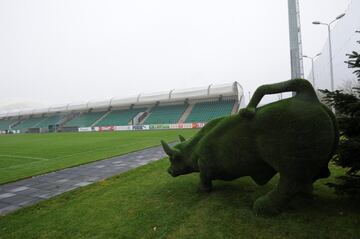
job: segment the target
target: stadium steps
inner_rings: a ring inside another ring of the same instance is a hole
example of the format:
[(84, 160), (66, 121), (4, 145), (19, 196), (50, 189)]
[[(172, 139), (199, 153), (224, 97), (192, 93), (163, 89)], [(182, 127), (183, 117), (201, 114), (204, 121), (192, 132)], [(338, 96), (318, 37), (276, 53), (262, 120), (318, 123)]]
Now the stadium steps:
[(130, 121), (131, 122), (134, 117), (145, 110), (145, 108), (134, 108), (130, 109), (116, 110), (110, 111), (110, 113), (96, 124), (96, 126), (121, 126), (128, 125)]
[(159, 105), (154, 107), (151, 112), (151, 113), (148, 118), (144, 121), (144, 124), (174, 124), (178, 122), (181, 116), (184, 112), (186, 110), (187, 106), (186, 104), (179, 104), (177, 105), (167, 105), (163, 106)]
[(42, 117), (42, 120), (41, 120), (37, 123), (31, 127), (29, 128), (38, 128), (39, 124), (40, 125), (45, 121), (46, 121), (47, 118)]
[(139, 122), (139, 125), (145, 124), (144, 123), (150, 115), (151, 113), (151, 111), (155, 106), (151, 107), (150, 107), (144, 112), (148, 114)]
[(17, 123), (17, 120), (14, 121), (13, 119), (1, 119), (0, 122), (0, 130), (9, 130), (13, 125)]
[(236, 101), (234, 104), (233, 108), (231, 113), (232, 115), (238, 113), (239, 111), (239, 106), (240, 106), (238, 102)]
[(148, 113), (146, 112), (139, 112), (135, 117), (134, 115), (133, 120), (137, 120), (133, 123), (132, 120), (128, 123), (130, 124), (135, 124), (136, 125), (140, 124), (140, 122), (142, 122), (144, 118), (148, 116)]
[(186, 120), (185, 119), (185, 123), (204, 122), (204, 123), (209, 121), (213, 119), (225, 116), (230, 115), (234, 107), (235, 101), (236, 100), (222, 100), (220, 101), (214, 101), (208, 102), (196, 103), (193, 109)]
[(15, 120), (9, 125), (9, 129), (11, 129), (15, 126), (19, 124), (21, 122), (19, 120)]
[(36, 127), (41, 121), (45, 120), (46, 119), (42, 117), (40, 118), (29, 118), (22, 121), (14, 127), (15, 130), (26, 131), (27, 129)]
[(194, 107), (195, 104), (189, 104), (188, 106), (180, 118), (178, 122), (178, 124), (184, 123), (187, 118), (191, 112)]
[(107, 112), (103, 111), (101, 112), (89, 112), (81, 114), (78, 116), (70, 120), (66, 123), (65, 123), (64, 127), (90, 127), (96, 121), (104, 114)]
[(60, 115), (54, 115), (47, 117), (42, 121), (40, 122), (36, 125), (34, 127), (40, 128), (44, 129), (44, 128), (48, 129), (50, 125), (55, 125), (60, 124), (62, 120), (62, 116)]
[(108, 116), (111, 112), (110, 110), (106, 113), (91, 125), (91, 127), (94, 127), (95, 126), (101, 121)]
[(65, 115), (63, 119), (62, 118), (62, 122), (60, 122), (60, 127), (64, 127), (66, 123), (75, 118), (79, 116), (80, 115), (79, 113), (75, 114), (76, 113), (71, 113), (66, 115)]
[(16, 120), (12, 123), (11, 124), (10, 126), (9, 124), (9, 129), (14, 129), (17, 125), (21, 123), (21, 120)]

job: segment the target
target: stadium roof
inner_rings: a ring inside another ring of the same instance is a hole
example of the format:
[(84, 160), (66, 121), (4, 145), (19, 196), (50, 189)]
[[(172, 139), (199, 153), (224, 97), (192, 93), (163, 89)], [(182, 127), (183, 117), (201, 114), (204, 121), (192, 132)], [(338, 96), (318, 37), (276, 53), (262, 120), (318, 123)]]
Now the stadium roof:
[(202, 87), (174, 90), (152, 93), (141, 93), (136, 96), (125, 98), (115, 97), (104, 100), (91, 100), (87, 102), (76, 103), (72, 103), (61, 105), (54, 105), (45, 108), (21, 109), (22, 110), (16, 109), (13, 110), (0, 112), (0, 118), (31, 115), (37, 115), (49, 113), (79, 111), (83, 111), (93, 109), (106, 109), (112, 107), (130, 107), (131, 105), (136, 106), (154, 104), (158, 102), (163, 103), (178, 102), (188, 100), (196, 100), (219, 97), (236, 96), (241, 102), (243, 94), (243, 90), (240, 84), (236, 82), (217, 85), (210, 85)]

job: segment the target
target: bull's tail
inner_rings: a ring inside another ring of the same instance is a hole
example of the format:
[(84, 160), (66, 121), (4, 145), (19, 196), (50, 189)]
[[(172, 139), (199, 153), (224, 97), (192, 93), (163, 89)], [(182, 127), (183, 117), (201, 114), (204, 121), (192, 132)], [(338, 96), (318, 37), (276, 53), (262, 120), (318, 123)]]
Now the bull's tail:
[(251, 112), (251, 110), (256, 108), (264, 95), (270, 94), (274, 94), (288, 92), (297, 92), (295, 97), (303, 100), (315, 102), (319, 102), (315, 91), (310, 82), (306, 80), (302, 79), (294, 79), (278, 83), (266, 85), (263, 85), (257, 88), (248, 105), (246, 108)]

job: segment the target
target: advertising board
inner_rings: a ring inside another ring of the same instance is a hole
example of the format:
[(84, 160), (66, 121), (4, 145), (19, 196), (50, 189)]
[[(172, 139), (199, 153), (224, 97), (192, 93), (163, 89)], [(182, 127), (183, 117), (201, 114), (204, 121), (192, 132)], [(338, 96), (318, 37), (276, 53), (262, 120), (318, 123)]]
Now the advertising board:
[(92, 128), (90, 127), (82, 127), (78, 128), (78, 131), (81, 132), (91, 132), (92, 130)]

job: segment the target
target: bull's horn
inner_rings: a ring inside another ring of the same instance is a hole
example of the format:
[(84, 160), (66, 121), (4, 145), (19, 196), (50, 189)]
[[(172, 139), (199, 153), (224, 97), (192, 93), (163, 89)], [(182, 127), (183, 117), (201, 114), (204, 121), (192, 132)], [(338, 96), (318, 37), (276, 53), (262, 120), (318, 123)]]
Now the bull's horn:
[(172, 156), (174, 154), (174, 150), (165, 142), (162, 140), (161, 139), (161, 143), (164, 150), (167, 155)]
[(183, 142), (187, 140), (181, 135), (179, 135), (180, 142)]

